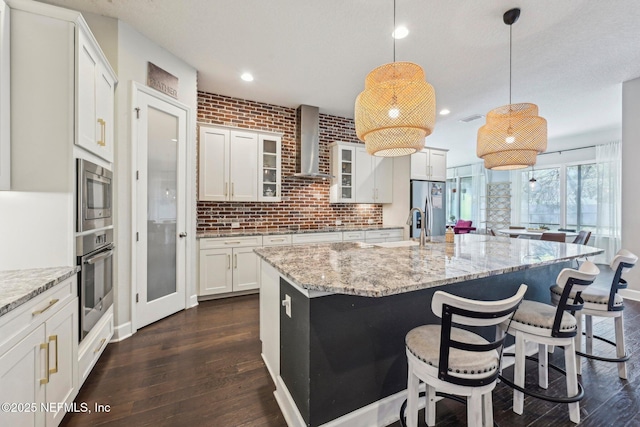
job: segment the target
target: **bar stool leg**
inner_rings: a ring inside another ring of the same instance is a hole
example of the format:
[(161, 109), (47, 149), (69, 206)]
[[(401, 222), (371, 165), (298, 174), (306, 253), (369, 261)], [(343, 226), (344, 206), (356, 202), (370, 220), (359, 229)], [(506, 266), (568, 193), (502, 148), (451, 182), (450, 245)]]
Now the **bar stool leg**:
[[(568, 396), (575, 396), (578, 392), (577, 372), (576, 365), (575, 345), (572, 339), (569, 344), (565, 345), (565, 362), (566, 372), (567, 392)], [(569, 414), (570, 420), (576, 424), (580, 422), (580, 415), (579, 402), (568, 403), (569, 409)]]
[(427, 425), (431, 427), (435, 426), (436, 416), (436, 391), (435, 387), (428, 385), (426, 387), (426, 397), (425, 414), (425, 418)]
[[(516, 331), (515, 342), (515, 353), (514, 376), (514, 384), (523, 388), (525, 385), (525, 341), (523, 335)], [(524, 394), (521, 392), (514, 389), (513, 402), (513, 411), (520, 415), (523, 413), (524, 399)]]
[(593, 325), (592, 316), (590, 315), (585, 315), (585, 324), (586, 334), (585, 332), (586, 338), (586, 354), (593, 354)]
[[(575, 349), (578, 351), (582, 351), (582, 323), (583, 315), (579, 313), (576, 313), (577, 329), (575, 340)], [(576, 371), (577, 375), (581, 375), (581, 357), (577, 354), (575, 355), (576, 367)]]
[[(619, 317), (614, 317), (615, 327), (616, 349), (618, 358), (621, 358), (625, 356), (625, 341), (623, 325), (623, 316), (622, 311)], [(626, 362), (618, 362), (618, 371), (620, 379), (627, 379), (627, 375)]]
[(467, 397), (467, 417), (468, 421), (467, 424), (469, 427), (473, 426), (482, 427), (482, 395), (474, 392), (474, 393)]
[(417, 427), (418, 423), (418, 410), (419, 388), (420, 379), (413, 373), (413, 367), (411, 363), (409, 363), (408, 370), (407, 403), (406, 419), (407, 427)]
[(539, 344), (538, 361), (539, 386), (544, 389), (548, 389), (548, 359), (547, 344)]
[(484, 405), (483, 412), (484, 426), (489, 427), (493, 426), (493, 415), (492, 396), (492, 392), (489, 392), (483, 395), (483, 401)]

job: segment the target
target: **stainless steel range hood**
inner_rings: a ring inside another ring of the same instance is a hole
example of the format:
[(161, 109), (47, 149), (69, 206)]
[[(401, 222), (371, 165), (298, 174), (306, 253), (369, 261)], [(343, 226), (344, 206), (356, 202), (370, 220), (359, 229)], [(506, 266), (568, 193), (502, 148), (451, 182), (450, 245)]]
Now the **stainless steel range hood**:
[(292, 176), (302, 178), (325, 179), (332, 178), (332, 175), (319, 172), (319, 108), (306, 105), (300, 105), (296, 111), (296, 146), (297, 150), (296, 165), (296, 169), (297, 173)]

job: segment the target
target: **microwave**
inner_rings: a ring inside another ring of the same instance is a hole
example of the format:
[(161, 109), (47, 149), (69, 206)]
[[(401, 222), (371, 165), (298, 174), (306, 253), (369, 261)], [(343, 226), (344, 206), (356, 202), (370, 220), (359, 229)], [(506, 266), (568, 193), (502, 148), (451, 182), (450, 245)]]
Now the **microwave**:
[(107, 227), (113, 225), (112, 216), (112, 193), (113, 186), (112, 179), (113, 175), (112, 172), (103, 167), (84, 159), (77, 159), (77, 231), (82, 232)]

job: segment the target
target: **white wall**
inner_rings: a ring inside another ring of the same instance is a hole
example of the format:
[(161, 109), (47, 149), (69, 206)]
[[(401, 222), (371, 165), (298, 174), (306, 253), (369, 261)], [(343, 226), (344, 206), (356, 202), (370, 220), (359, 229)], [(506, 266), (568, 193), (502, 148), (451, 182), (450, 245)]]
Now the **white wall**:
[(70, 237), (74, 232), (70, 218), (74, 218), (72, 193), (52, 193), (5, 191), (0, 191), (0, 266), (0, 270), (8, 270), (47, 267), (53, 267), (74, 265), (70, 256), (73, 252), (72, 241)]
[(187, 293), (196, 303), (195, 268), (195, 190), (196, 186), (195, 167), (195, 138), (197, 103), (197, 73), (194, 68), (159, 46), (138, 32), (127, 23), (96, 15), (84, 14), (89, 25), (105, 53), (118, 76), (119, 81), (116, 90), (116, 133), (114, 183), (114, 204), (115, 210), (114, 223), (116, 231), (115, 240), (117, 247), (114, 269), (115, 293), (115, 315), (116, 333), (121, 336), (126, 336), (131, 327), (131, 301), (133, 281), (132, 276), (132, 250), (134, 230), (132, 220), (132, 155), (131, 126), (132, 115), (131, 94), (131, 81), (146, 85), (147, 63), (151, 62), (179, 78), (178, 101), (188, 106), (192, 112), (189, 125), (189, 154), (187, 171), (191, 171), (188, 187), (192, 194), (187, 196), (188, 203), (187, 210), (188, 251), (187, 258)]
[[(640, 255), (640, 199), (637, 195), (640, 179), (640, 78), (623, 83), (622, 124), (622, 247), (629, 250), (637, 255)], [(629, 284), (629, 288), (635, 291), (640, 291), (640, 266), (635, 267), (624, 276)]]
[(409, 239), (409, 227), (406, 223), (410, 208), (410, 171), (411, 167), (410, 160), (410, 156), (393, 157), (393, 202), (390, 204), (383, 204), (383, 225), (388, 226), (404, 226), (404, 239)]

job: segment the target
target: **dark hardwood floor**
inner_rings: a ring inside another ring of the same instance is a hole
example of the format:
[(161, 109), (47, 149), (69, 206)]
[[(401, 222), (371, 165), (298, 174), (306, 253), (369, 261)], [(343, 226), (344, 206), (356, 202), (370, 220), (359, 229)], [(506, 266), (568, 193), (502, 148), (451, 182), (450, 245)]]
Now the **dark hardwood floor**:
[[(110, 412), (67, 414), (61, 425), (65, 427), (76, 426), (255, 426), (287, 426), (273, 395), (274, 385), (260, 357), (258, 295), (220, 300), (203, 302), (196, 308), (181, 312), (144, 328), (127, 340), (109, 345), (77, 396), (76, 403), (85, 402), (91, 410), (96, 403), (110, 406)], [(596, 427), (611, 426), (640, 426), (640, 367), (639, 361), (640, 346), (640, 302), (626, 301), (625, 328), (628, 351), (637, 353), (628, 362), (629, 380), (618, 379), (616, 364), (592, 361), (584, 362), (581, 382), (585, 389), (585, 397), (581, 402), (582, 426)], [(574, 426), (569, 420), (566, 405), (550, 403), (527, 397), (523, 416), (515, 415), (511, 409), (512, 390), (499, 383), (493, 394), (495, 422), (502, 427), (521, 426)], [(466, 426), (466, 408), (462, 404), (444, 400), (437, 405), (437, 426)], [(596, 334), (613, 340), (613, 322), (609, 320), (593, 325)], [(551, 371), (549, 393), (565, 392), (564, 378)], [(538, 373), (531, 361), (527, 368), (527, 387), (535, 387)], [(557, 349), (551, 359), (553, 363), (563, 367), (562, 350)], [(597, 343), (596, 349), (614, 356), (613, 348)], [(504, 375), (512, 375), (512, 369), (507, 369)]]

